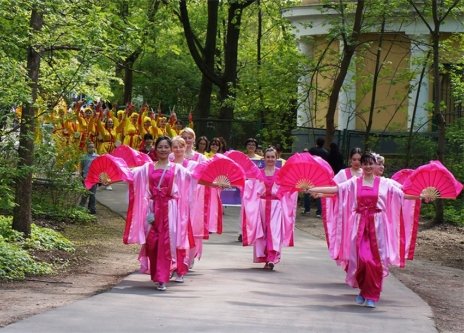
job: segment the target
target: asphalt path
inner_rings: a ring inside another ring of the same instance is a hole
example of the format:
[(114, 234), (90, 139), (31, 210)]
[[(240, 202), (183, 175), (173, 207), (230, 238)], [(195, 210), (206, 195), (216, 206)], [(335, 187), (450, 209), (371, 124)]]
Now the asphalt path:
[[(299, 230), (295, 232), (295, 248), (283, 248), (282, 259), (273, 272), (262, 269), (263, 264), (252, 264), (252, 247), (243, 247), (237, 240), (239, 220), (239, 207), (226, 207), (224, 217), (224, 231), (222, 235), (211, 235), (211, 239), (204, 243), (203, 256), (186, 277), (184, 284), (169, 282), (167, 291), (157, 291), (147, 275), (134, 272), (109, 291), (31, 317), (0, 329), (1, 333), (14, 332), (54, 333), (91, 332), (232, 332), (236, 333), (309, 332), (367, 332), (371, 333), (406, 332), (437, 332), (430, 307), (419, 297), (392, 276), (385, 279), (381, 299), (376, 308), (371, 309), (355, 304), (354, 298), (358, 291), (344, 284), (344, 272), (329, 259), (325, 243)], [(113, 191), (98, 190), (96, 200), (124, 217), (127, 206), (127, 188), (125, 184), (113, 184)]]

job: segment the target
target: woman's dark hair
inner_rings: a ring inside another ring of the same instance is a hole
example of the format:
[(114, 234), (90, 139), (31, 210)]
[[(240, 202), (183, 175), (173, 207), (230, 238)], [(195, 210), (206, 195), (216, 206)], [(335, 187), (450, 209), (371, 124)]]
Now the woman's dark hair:
[(219, 151), (220, 153), (224, 153), (228, 150), (227, 147), (226, 141), (222, 136), (217, 138), (219, 139), (219, 140), (221, 144), (220, 147)]
[(205, 141), (206, 143), (206, 150), (209, 146), (209, 141), (207, 137), (205, 136), (201, 136), (201, 138), (200, 136), (196, 142), (196, 148), (198, 148), (199, 144), (201, 141)]
[(146, 133), (143, 138), (143, 140), (153, 140), (153, 138), (152, 134), (148, 133)]
[(218, 149), (219, 152), (221, 148), (221, 140), (217, 137), (213, 137), (211, 141), (208, 148), (210, 149), (208, 150), (212, 150), (210, 148), (213, 143), (217, 143)]
[(366, 163), (371, 162), (375, 164), (376, 164), (376, 160), (375, 156), (371, 153), (370, 152), (366, 152), (362, 154), (361, 157), (360, 162), (361, 160), (361, 164), (368, 164)]
[(353, 155), (358, 154), (363, 155), (361, 148), (356, 147), (354, 148), (350, 151), (349, 157), (352, 158)]
[(161, 136), (159, 137), (158, 137), (155, 143), (155, 148), (157, 148), (160, 142), (164, 140), (166, 140), (171, 148), (172, 146), (172, 142), (170, 138), (171, 137), (165, 136)]
[(257, 147), (258, 145), (257, 140), (254, 138), (248, 138), (245, 142), (245, 146), (249, 143), (254, 143)]

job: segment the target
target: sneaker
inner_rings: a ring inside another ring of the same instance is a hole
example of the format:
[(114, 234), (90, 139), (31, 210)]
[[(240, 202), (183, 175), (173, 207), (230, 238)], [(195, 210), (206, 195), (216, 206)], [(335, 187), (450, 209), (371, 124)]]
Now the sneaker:
[(366, 307), (370, 308), (374, 308), (376, 307), (375, 302), (375, 301), (368, 299), (366, 301)]
[(111, 187), (110, 185), (105, 188), (105, 189), (111, 191), (113, 190), (112, 185)]
[(174, 281), (177, 283), (184, 283), (184, 277), (181, 275), (177, 275)]
[(167, 288), (166, 287), (165, 283), (159, 283), (156, 288), (157, 290), (162, 291), (166, 291)]
[(357, 295), (355, 299), (356, 304), (363, 305), (365, 301), (365, 298), (363, 296), (359, 295)]
[(321, 218), (321, 214), (316, 214), (317, 219), (318, 218)]
[(305, 215), (310, 213), (310, 211), (303, 211), (302, 210), (301, 215)]
[(242, 235), (241, 233), (238, 237), (238, 242), (242, 242)]

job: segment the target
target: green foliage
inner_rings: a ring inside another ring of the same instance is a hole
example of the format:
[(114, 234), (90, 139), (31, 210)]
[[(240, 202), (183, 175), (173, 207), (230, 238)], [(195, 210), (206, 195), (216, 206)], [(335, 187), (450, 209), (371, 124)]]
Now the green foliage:
[(29, 249), (42, 250), (61, 250), (67, 252), (74, 252), (75, 249), (72, 243), (55, 230), (48, 228), (40, 227), (32, 223), (31, 228), (31, 237), (25, 240), (25, 247)]
[(11, 225), (12, 221), (11, 217), (7, 217), (0, 215), (0, 280), (19, 280), (23, 279), (27, 276), (44, 275), (53, 273), (54, 266), (49, 263), (40, 261), (33, 256), (34, 251), (64, 251), (70, 253), (74, 252), (75, 248), (71, 242), (59, 233), (51, 229), (37, 226), (32, 223), (31, 237), (26, 240), (20, 232), (12, 230)]
[(47, 263), (36, 262), (28, 252), (16, 244), (6, 242), (0, 235), (0, 280), (21, 280), (28, 276), (42, 275), (51, 274), (53, 270), (51, 265)]

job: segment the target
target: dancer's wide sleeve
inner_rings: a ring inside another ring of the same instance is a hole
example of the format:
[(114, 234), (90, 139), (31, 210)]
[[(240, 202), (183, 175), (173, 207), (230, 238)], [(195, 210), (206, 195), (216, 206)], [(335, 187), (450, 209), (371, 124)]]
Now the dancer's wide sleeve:
[(147, 224), (147, 210), (149, 205), (150, 197), (149, 189), (148, 172), (150, 164), (146, 163), (145, 165), (132, 169), (134, 179), (133, 183), (129, 183), (129, 204), (126, 219), (126, 223), (123, 238), (123, 242), (126, 244), (131, 244), (135, 243), (140, 244), (145, 244)]

